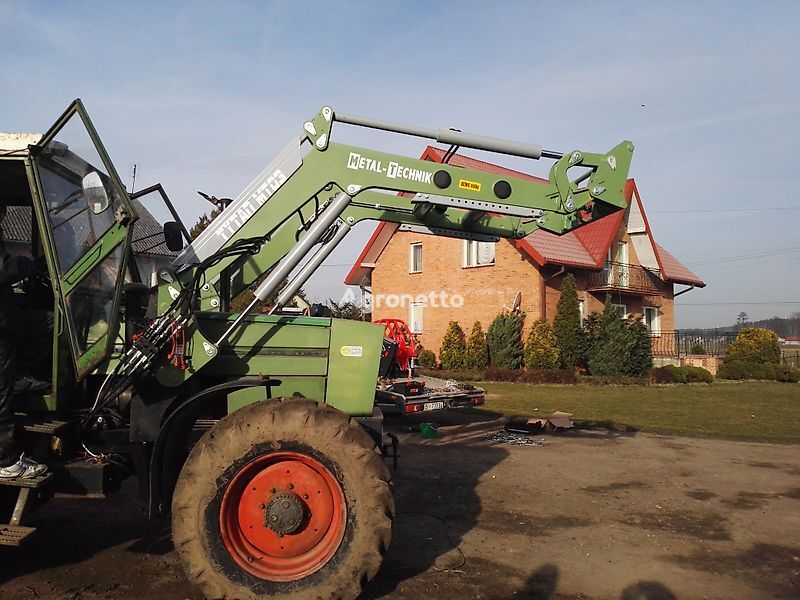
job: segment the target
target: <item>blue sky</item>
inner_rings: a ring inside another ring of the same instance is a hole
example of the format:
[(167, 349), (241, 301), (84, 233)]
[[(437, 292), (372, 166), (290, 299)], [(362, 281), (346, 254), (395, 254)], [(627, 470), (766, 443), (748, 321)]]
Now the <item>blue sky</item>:
[[(208, 207), (195, 190), (233, 197), (300, 131), (301, 124), (326, 103), (343, 112), (434, 128), (443, 127), (540, 144), (555, 150), (605, 151), (624, 138), (637, 144), (632, 168), (657, 240), (707, 282), (708, 288), (687, 293), (677, 300), (678, 327), (715, 326), (733, 323), (741, 310), (754, 319), (800, 311), (800, 206), (793, 155), (800, 145), (800, 53), (797, 41), (799, 2), (576, 2), (566, 3), (508, 2), (172, 2), (168, 3), (24, 2), (0, 0), (0, 35), (7, 53), (0, 66), (0, 131), (44, 131), (74, 97), (82, 97), (126, 184), (136, 163), (138, 188), (160, 180), (190, 224)], [(342, 296), (341, 281), (373, 227), (359, 227), (306, 287), (313, 299)], [(356, 133), (345, 140), (412, 156), (419, 155), (425, 142), (401, 136), (366, 136)], [(542, 175), (546, 164), (510, 163)]]

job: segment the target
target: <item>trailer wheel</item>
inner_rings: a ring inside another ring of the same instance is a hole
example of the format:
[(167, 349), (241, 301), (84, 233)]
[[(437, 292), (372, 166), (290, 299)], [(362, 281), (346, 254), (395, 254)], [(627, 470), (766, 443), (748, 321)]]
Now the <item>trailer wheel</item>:
[(191, 452), (177, 482), (173, 503), (173, 539), (188, 578), (199, 586), (208, 598), (265, 599), (355, 598), (377, 572), (390, 540), (394, 507), (389, 472), (369, 435), (345, 414), (329, 406), (304, 399), (273, 399), (250, 405), (227, 416), (204, 435)]

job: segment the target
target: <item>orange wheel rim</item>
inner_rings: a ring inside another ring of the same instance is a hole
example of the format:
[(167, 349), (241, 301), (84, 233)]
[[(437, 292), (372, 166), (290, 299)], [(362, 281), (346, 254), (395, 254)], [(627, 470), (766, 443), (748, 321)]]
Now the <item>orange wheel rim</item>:
[(222, 499), (220, 510), (220, 530), (223, 544), (234, 561), (245, 571), (262, 579), (277, 581), (293, 581), (311, 574), (324, 566), (336, 552), (343, 538), (346, 524), (346, 505), (341, 487), (328, 468), (314, 458), (298, 452), (278, 452), (257, 458), (240, 469), (233, 478)]

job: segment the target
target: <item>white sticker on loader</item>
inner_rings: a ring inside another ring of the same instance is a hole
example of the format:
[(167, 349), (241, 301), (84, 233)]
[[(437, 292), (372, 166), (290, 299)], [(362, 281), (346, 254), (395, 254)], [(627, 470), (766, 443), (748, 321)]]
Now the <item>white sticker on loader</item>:
[(340, 354), (344, 357), (363, 357), (363, 346), (342, 346), (340, 349)]

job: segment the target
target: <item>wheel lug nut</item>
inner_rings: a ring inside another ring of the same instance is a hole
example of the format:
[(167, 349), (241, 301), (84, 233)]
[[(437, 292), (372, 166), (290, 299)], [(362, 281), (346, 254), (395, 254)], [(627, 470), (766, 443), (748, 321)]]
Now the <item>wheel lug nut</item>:
[(288, 489), (294, 489), (294, 485), (291, 483), (288, 484)]
[(258, 507), (261, 509), (265, 509), (266, 505), (263, 503), (259, 503)]
[(309, 499), (309, 495), (307, 494), (303, 494), (303, 499), (307, 499), (305, 500)]
[(276, 494), (276, 487), (275, 489), (274, 487), (270, 489), (270, 492), (274, 494), (275, 492)]

